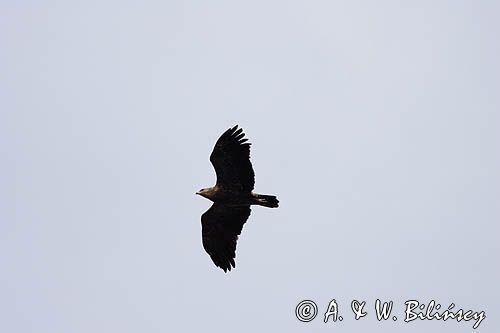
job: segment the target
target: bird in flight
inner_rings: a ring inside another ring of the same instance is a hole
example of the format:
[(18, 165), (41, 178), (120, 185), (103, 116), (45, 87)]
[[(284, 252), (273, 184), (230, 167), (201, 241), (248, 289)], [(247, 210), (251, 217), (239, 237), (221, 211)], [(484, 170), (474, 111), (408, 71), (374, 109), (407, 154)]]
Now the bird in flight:
[(241, 232), (244, 224), (247, 220), (251, 212), (250, 205), (258, 205), (271, 208), (277, 208), (279, 202), (275, 196), (258, 194), (251, 192), (254, 188), (254, 173), (250, 159), (250, 144), (244, 136), (243, 130), (236, 125), (223, 133), (217, 141), (210, 156), (210, 161), (215, 169), (217, 178), (215, 187), (201, 189), (196, 193), (212, 201), (212, 206), (201, 216), (202, 232), (202, 241), (205, 251), (209, 254), (215, 265), (226, 272), (235, 267), (235, 255), (237, 239)]

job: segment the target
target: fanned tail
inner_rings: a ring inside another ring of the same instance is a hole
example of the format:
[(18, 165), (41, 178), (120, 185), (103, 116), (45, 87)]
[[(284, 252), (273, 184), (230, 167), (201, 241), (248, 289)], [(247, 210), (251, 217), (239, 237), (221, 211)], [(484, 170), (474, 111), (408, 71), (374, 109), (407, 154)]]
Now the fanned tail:
[(270, 208), (275, 208), (279, 206), (279, 201), (276, 196), (268, 195), (254, 194), (254, 204), (259, 205)]

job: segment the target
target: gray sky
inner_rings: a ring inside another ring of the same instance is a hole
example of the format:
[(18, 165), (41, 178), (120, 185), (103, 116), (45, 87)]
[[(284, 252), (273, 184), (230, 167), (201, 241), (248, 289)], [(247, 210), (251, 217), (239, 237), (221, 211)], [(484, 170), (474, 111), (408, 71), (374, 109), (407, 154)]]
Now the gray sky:
[[(473, 322), (416, 321), (404, 323), (404, 301), (412, 299), (486, 312), (478, 332), (498, 332), (500, 183), (500, 75), (499, 4), (493, 1), (292, 1), (146, 1), (139, 5), (122, 2), (5, 1), (0, 1), (0, 150), (0, 332), (175, 332), (201, 330), (225, 332), (285, 331), (472, 332)], [(254, 208), (238, 244), (236, 269), (227, 275), (215, 267), (201, 245), (200, 216), (211, 203), (193, 194), (200, 188), (214, 185), (215, 175), (208, 158), (215, 141), (224, 130), (238, 123), (251, 141), (257, 191), (279, 196), (280, 209)], [(320, 313), (311, 323), (301, 323), (294, 317), (295, 306), (304, 298), (316, 301)], [(375, 299), (393, 300), (398, 321), (377, 322), (374, 312)], [(323, 315), (330, 300), (337, 299), (344, 321), (323, 323)], [(349, 305), (353, 299), (367, 302), (365, 318), (355, 322)]]

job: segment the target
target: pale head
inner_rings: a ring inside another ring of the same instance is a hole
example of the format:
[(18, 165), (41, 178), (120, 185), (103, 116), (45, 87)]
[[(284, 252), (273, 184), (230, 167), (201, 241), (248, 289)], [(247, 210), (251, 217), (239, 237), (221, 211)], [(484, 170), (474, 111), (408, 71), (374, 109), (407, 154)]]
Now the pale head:
[(203, 188), (196, 192), (196, 194), (204, 197), (208, 199), (212, 198), (211, 197), (212, 191), (213, 193), (213, 188)]

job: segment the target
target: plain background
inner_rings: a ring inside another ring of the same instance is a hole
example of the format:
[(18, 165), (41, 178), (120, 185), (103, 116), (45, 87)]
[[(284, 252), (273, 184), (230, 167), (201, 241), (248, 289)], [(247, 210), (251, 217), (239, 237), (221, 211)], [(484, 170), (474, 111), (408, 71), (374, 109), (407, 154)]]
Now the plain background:
[[(413, 299), (487, 312), (478, 332), (498, 332), (500, 183), (500, 43), (499, 2), (488, 1), (144, 1), (140, 4), (124, 1), (0, 1), (0, 332), (245, 332), (270, 331), (471, 332), (473, 322), (403, 321), (404, 301)], [(254, 208), (238, 244), (236, 269), (227, 274), (215, 267), (201, 245), (200, 216), (211, 204), (193, 193), (216, 182), (208, 157), (218, 136), (236, 123), (242, 126), (251, 142), (257, 192), (276, 194), (282, 203), (279, 209)], [(306, 324), (295, 319), (294, 308), (303, 298), (316, 301), (320, 312), (315, 320)], [(393, 300), (398, 321), (378, 322), (372, 310), (375, 299)], [(323, 323), (321, 318), (330, 299), (337, 299), (344, 322)], [(356, 322), (348, 307), (352, 299), (367, 301), (368, 317)]]

